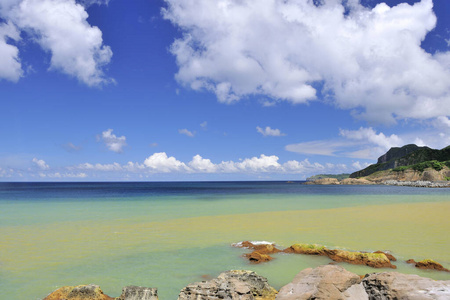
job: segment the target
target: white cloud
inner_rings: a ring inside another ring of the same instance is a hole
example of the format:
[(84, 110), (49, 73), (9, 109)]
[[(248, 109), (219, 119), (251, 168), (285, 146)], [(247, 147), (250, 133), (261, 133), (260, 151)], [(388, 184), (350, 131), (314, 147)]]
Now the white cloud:
[[(50, 69), (57, 70), (69, 75), (90, 86), (99, 86), (113, 81), (105, 76), (103, 69), (111, 60), (112, 54), (110, 47), (103, 44), (102, 33), (98, 27), (92, 26), (87, 22), (88, 15), (84, 7), (73, 0), (8, 0), (0, 6), (0, 17), (7, 21), (7, 25), (3, 24), (1, 28), (9, 26), (8, 37), (18, 40), (18, 34), (11, 29), (11, 22), (15, 24), (20, 31), (26, 31), (33, 41), (37, 42), (43, 49), (51, 54)], [(9, 73), (8, 78), (16, 82), (23, 72), (18, 59), (18, 48), (4, 43), (5, 33), (0, 34), (0, 54), (6, 55), (1, 60), (3, 73)], [(88, 0), (83, 3), (103, 2), (105, 1)]]
[(366, 128), (362, 127), (357, 130), (345, 130), (341, 129), (339, 134), (343, 138), (337, 139), (312, 141), (288, 145), (284, 148), (288, 151), (304, 154), (322, 155), (329, 156), (337, 156), (364, 159), (375, 159), (384, 153), (392, 147), (397, 147), (402, 146), (407, 142), (413, 143), (414, 141), (418, 141), (417, 137), (408, 137), (402, 138), (394, 134), (387, 136), (383, 132), (377, 133), (372, 127)]
[(126, 137), (124, 136), (118, 137), (114, 134), (112, 133), (113, 129), (109, 129), (107, 130), (102, 132), (101, 136), (98, 136), (97, 139), (103, 141), (108, 149), (114, 152), (119, 153), (123, 152), (123, 147), (127, 146), (126, 141)]
[(188, 171), (189, 169), (185, 163), (181, 162), (174, 157), (173, 156), (169, 157), (167, 155), (165, 152), (155, 153), (144, 160), (144, 165), (152, 170), (152, 171), (166, 173), (176, 171)]
[(15, 41), (20, 41), (20, 33), (14, 25), (10, 22), (6, 23), (0, 24), (0, 79), (4, 79), (12, 81), (17, 82), (23, 73), (19, 56), (19, 51), (17, 47), (7, 42), (8, 38)]
[(298, 153), (305, 154), (321, 155), (332, 156), (336, 156), (336, 152), (345, 147), (352, 146), (347, 142), (343, 141), (327, 140), (316, 140), (318, 141), (301, 142), (303, 143), (291, 144), (285, 146), (285, 150)]
[(397, 135), (393, 134), (389, 136), (386, 136), (381, 132), (377, 134), (375, 130), (372, 127), (366, 128), (361, 127), (357, 130), (340, 130), (340, 135), (348, 139), (352, 140), (368, 142), (368, 143), (379, 146), (386, 150), (390, 149), (391, 147), (402, 146), (404, 142)]
[(281, 133), (282, 132), (278, 129), (273, 129), (268, 126), (264, 128), (264, 129), (258, 126), (256, 127), (257, 131), (257, 132), (261, 133), (264, 136), (284, 136), (287, 134)]
[[(246, 158), (238, 161), (223, 161), (219, 163), (213, 163), (210, 159), (204, 158), (198, 154), (194, 156), (190, 162), (185, 163), (172, 156), (169, 157), (165, 152), (151, 154), (142, 164), (129, 162), (123, 165), (118, 163), (106, 164), (96, 164), (86, 163), (71, 167), (66, 168), (71, 171), (81, 170), (91, 175), (97, 172), (105, 172), (125, 175), (129, 172), (138, 175), (169, 173), (170, 174), (249, 174), (253, 175), (258, 174), (297, 174), (308, 175), (326, 172), (331, 173), (339, 173), (353, 171), (357, 170), (352, 166), (348, 166), (344, 164), (329, 164), (311, 163), (306, 159), (302, 161), (291, 160), (281, 164), (278, 156), (261, 154), (259, 157)], [(49, 176), (48, 174), (42, 174)]]
[(210, 159), (205, 159), (200, 156), (198, 154), (193, 157), (192, 161), (188, 164), (191, 169), (195, 172), (200, 172), (211, 173), (216, 171), (217, 170), (217, 166), (212, 163)]
[(392, 8), (381, 2), (372, 9), (364, 7), (357, 1), (321, 1), (321, 5), (315, 5), (313, 1), (285, 1), (277, 0), (255, 1), (166, 0), (167, 8), (162, 10), (164, 17), (180, 28), (184, 34), (172, 44), (171, 50), (179, 67), (176, 79), (182, 84), (197, 90), (205, 89), (215, 93), (219, 101), (229, 103), (237, 101), (249, 95), (263, 95), (273, 99), (301, 103), (316, 99), (316, 89), (314, 83), (323, 83), (322, 93), (339, 107), (345, 109), (356, 109), (355, 115), (372, 121), (389, 123), (401, 118), (416, 118), (423, 119), (450, 114), (450, 69), (447, 64), (450, 60), (450, 52), (433, 55), (425, 52), (420, 44), (436, 24), (432, 0), (423, 0), (413, 5), (402, 3)]
[(239, 170), (247, 172), (268, 172), (280, 170), (282, 166), (278, 162), (279, 158), (274, 155), (268, 156), (261, 154), (259, 158), (257, 157), (247, 158), (240, 162), (234, 162), (234, 166)]
[(48, 170), (50, 168), (48, 164), (43, 160), (37, 159), (38, 158), (34, 158), (33, 157), (32, 162), (42, 170)]
[(195, 132), (192, 132), (187, 129), (180, 129), (177, 131), (181, 134), (183, 134), (189, 137), (193, 137), (195, 136)]
[(208, 128), (207, 127), (207, 121), (205, 121), (201, 123), (200, 126), (204, 129)]

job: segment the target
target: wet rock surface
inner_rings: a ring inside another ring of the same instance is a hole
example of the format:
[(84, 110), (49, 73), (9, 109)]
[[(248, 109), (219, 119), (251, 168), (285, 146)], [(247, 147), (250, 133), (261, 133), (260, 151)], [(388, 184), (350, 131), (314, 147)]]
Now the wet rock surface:
[(221, 299), (258, 300), (274, 300), (277, 292), (274, 288), (269, 285), (266, 278), (262, 277), (251, 271), (237, 270), (233, 270), (222, 273), (216, 278), (208, 281), (204, 281), (191, 284), (182, 289), (177, 300), (212, 299), (210, 300)]

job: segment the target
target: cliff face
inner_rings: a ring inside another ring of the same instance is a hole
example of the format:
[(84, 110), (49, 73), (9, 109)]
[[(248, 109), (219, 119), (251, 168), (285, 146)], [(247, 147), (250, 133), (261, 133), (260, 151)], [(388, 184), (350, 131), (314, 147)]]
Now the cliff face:
[(432, 149), (428, 147), (419, 147), (413, 144), (409, 144), (399, 148), (395, 147), (391, 148), (387, 153), (379, 157), (377, 164), (373, 164), (362, 170), (355, 172), (350, 175), (350, 178), (354, 178), (367, 176), (377, 172), (404, 166), (409, 166), (428, 161), (436, 160), (441, 162), (450, 160), (450, 146), (447, 147), (440, 150)]
[(442, 170), (438, 171), (430, 168), (425, 170), (422, 172), (411, 169), (400, 171), (387, 170), (374, 173), (366, 177), (366, 179), (376, 183), (380, 183), (388, 180), (407, 181), (445, 181), (446, 177), (450, 177), (450, 169), (445, 166)]

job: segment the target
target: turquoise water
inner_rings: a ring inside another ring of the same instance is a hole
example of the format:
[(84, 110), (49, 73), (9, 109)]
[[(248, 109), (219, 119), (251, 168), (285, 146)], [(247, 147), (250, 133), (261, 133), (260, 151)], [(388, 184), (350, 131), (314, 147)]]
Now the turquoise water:
[[(287, 283), (302, 269), (328, 263), (328, 258), (297, 255), (277, 254), (274, 261), (260, 265), (251, 265), (240, 256), (247, 250), (232, 248), (229, 244), (245, 240), (266, 240), (277, 243), (282, 248), (298, 242), (318, 243), (333, 247), (354, 250), (389, 250), (400, 260), (396, 263), (399, 272), (414, 273), (437, 279), (450, 279), (448, 273), (418, 270), (403, 262), (407, 259), (433, 258), (449, 269), (450, 191), (443, 189), (428, 189), (382, 186), (315, 186), (278, 182), (198, 182), (186, 183), (0, 183), (0, 289), (5, 299), (41, 299), (60, 286), (94, 283), (100, 285), (104, 292), (111, 296), (118, 296), (123, 286), (130, 284), (157, 287), (161, 299), (176, 299), (180, 289), (189, 283), (217, 276), (220, 272), (232, 269), (251, 269), (268, 278), (276, 289)], [(343, 264), (348, 270), (361, 274), (376, 271), (366, 267)]]

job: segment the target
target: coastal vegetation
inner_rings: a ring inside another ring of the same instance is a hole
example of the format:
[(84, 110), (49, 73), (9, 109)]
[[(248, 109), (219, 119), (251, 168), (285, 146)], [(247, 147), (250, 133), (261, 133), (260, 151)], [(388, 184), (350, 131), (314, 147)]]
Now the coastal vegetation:
[(319, 179), (328, 178), (334, 178), (339, 180), (343, 180), (344, 179), (349, 178), (350, 174), (348, 173), (345, 173), (341, 174), (320, 174), (308, 177), (309, 178), (306, 178), (307, 181), (311, 181)]
[(348, 177), (353, 178), (364, 177), (379, 171), (382, 171), (391, 169), (396, 172), (404, 171), (410, 169), (411, 169), (421, 172), (428, 168), (432, 168), (438, 171), (442, 170), (445, 166), (450, 167), (450, 145), (440, 150), (432, 149), (428, 147), (420, 147), (414, 144), (410, 144), (402, 147), (393, 147), (386, 153), (378, 158), (377, 163), (373, 164), (362, 170), (353, 173)]

